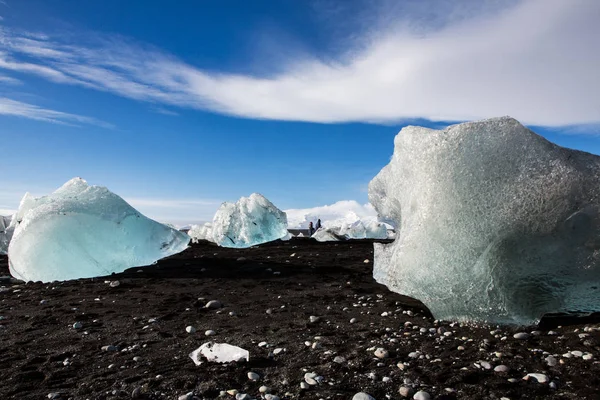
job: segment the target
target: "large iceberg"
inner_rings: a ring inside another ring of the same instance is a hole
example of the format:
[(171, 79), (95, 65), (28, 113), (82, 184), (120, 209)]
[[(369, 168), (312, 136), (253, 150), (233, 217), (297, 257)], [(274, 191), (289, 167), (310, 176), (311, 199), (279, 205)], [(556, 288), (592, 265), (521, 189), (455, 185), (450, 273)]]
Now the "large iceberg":
[(8, 248), (9, 243), (12, 237), (13, 229), (10, 225), (13, 216), (0, 216), (0, 254), (7, 254)]
[(402, 129), (396, 137), (393, 158), (369, 184), (369, 198), (381, 217), (395, 221), (397, 236), (392, 244), (375, 244), (374, 278), (394, 291), (421, 300), (438, 319), (447, 319), (526, 324), (537, 322), (545, 313), (574, 311), (591, 312), (600, 310), (600, 157), (583, 152), (562, 148), (537, 135), (512, 118), (506, 117), (451, 126), (442, 131), (410, 126)]
[(26, 194), (10, 225), (16, 228), (8, 249), (10, 273), (15, 277), (27, 281), (43, 281), (64, 280), (100, 276), (122, 271), (131, 267), (147, 265), (167, 256), (181, 252), (186, 248), (190, 238), (184, 233), (161, 224), (142, 215), (121, 198), (104, 187), (90, 186), (83, 179), (74, 178), (50, 195), (38, 198)]
[(242, 197), (235, 203), (223, 203), (213, 218), (212, 228), (214, 241), (222, 247), (243, 248), (288, 237), (286, 213), (280, 210), (261, 194), (254, 193), (247, 197)]

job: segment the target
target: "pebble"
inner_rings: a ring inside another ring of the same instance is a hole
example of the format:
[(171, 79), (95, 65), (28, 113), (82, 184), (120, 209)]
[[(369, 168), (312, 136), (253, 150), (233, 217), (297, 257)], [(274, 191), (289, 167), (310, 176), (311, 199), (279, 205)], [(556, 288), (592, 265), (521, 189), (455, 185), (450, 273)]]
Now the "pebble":
[(582, 356), (582, 359), (585, 360), (589, 360), (593, 359), (593, 355), (591, 354), (586, 354)]
[(489, 362), (484, 361), (480, 361), (479, 363), (483, 369), (489, 370), (493, 367), (492, 366)]
[(524, 340), (528, 339), (530, 335), (528, 333), (522, 332), (520, 332), (513, 335), (514, 338), (520, 340)]
[(260, 379), (260, 375), (254, 372), (248, 372), (248, 374), (247, 375), (250, 380), (254, 381), (258, 381)]
[(212, 309), (217, 309), (222, 307), (223, 306), (221, 302), (217, 300), (210, 300), (205, 306), (205, 308)]
[(413, 397), (414, 400), (430, 400), (431, 398), (431, 397), (428, 392), (422, 391), (418, 391)]
[(316, 322), (320, 321), (320, 317), (314, 316), (310, 316), (309, 319), (310, 323), (316, 323)]
[(459, 346), (458, 345), (457, 350), (462, 351), (466, 350), (465, 349), (465, 347), (463, 346)]
[(196, 328), (195, 328), (192, 326), (187, 326), (185, 329), (188, 334), (192, 334), (196, 332)]
[(309, 384), (303, 381), (303, 382), (300, 383), (300, 388), (303, 389), (307, 389), (311, 386)]
[(360, 393), (356, 393), (353, 397), (352, 400), (375, 400), (375, 398), (368, 394), (363, 392), (358, 392)]
[(80, 322), (76, 322), (71, 326), (75, 329), (81, 329), (83, 326), (84, 325)]
[(341, 364), (347, 361), (346, 360), (345, 358), (340, 356), (336, 356), (333, 360), (333, 362), (340, 364)]
[(138, 362), (142, 361), (142, 357), (139, 356), (135, 356), (133, 359), (133, 361)]
[(533, 378), (536, 380), (540, 383), (547, 383), (549, 380), (548, 376), (544, 374), (538, 373), (529, 373), (524, 377), (522, 378), (525, 380), (530, 380), (528, 379)]
[(505, 365), (499, 365), (494, 368), (495, 373), (496, 372), (507, 372), (509, 371), (509, 367)]
[(545, 358), (545, 361), (548, 366), (553, 367), (557, 365), (558, 363), (558, 362), (554, 356), (549, 356)]
[(109, 352), (117, 351), (118, 350), (117, 347), (116, 347), (112, 345), (106, 345), (108, 346), (103, 346), (101, 349), (102, 351)]
[(266, 393), (271, 391), (269, 387), (264, 385), (260, 387), (259, 390), (260, 393)]
[(237, 400), (250, 400), (251, 398), (248, 394), (244, 393), (239, 393), (235, 395), (236, 399)]
[(583, 356), (583, 352), (579, 351), (571, 351), (570, 353), (575, 357), (581, 357)]
[(206, 331), (205, 332), (205, 336), (212, 336), (216, 335), (216, 332), (213, 330), (208, 330)]
[(399, 394), (403, 397), (409, 397), (413, 394), (413, 390), (410, 388), (405, 386), (401, 386), (399, 389)]
[(278, 355), (284, 351), (284, 349), (282, 348), (276, 348), (273, 350), (273, 354), (276, 355)]
[(115, 281), (111, 281), (109, 285), (109, 286), (115, 288), (113, 287), (118, 287), (120, 284), (121, 283), (117, 280)]
[(374, 353), (375, 356), (380, 359), (388, 358), (389, 356), (389, 352), (383, 348), (377, 348)]
[(357, 318), (352, 318), (349, 322), (352, 324), (357, 322)]

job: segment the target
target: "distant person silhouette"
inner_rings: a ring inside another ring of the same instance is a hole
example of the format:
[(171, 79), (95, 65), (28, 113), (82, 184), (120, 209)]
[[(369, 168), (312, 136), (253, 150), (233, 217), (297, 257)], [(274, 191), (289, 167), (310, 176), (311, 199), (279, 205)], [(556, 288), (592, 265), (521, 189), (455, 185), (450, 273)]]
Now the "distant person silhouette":
[(319, 218), (316, 225), (316, 230), (318, 230), (322, 227), (321, 222), (321, 221)]
[(309, 224), (308, 231), (309, 229), (309, 235), (312, 236), (314, 232), (315, 231), (313, 226), (313, 222), (311, 221)]

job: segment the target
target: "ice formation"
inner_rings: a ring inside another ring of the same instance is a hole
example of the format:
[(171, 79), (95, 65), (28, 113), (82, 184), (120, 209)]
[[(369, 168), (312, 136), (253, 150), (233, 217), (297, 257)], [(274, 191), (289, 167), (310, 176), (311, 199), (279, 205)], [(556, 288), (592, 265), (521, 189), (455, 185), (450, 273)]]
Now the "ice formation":
[(7, 254), (8, 248), (9, 243), (12, 237), (13, 229), (10, 225), (13, 216), (0, 216), (0, 254)]
[(386, 224), (372, 220), (363, 221), (359, 220), (351, 224), (346, 224), (342, 225), (338, 233), (345, 236), (349, 239), (387, 239), (388, 236)]
[(310, 237), (320, 242), (345, 240), (346, 238), (345, 237), (338, 234), (336, 230), (332, 229), (322, 228), (320, 228)]
[(224, 343), (218, 343), (208, 342), (203, 344), (197, 349), (190, 353), (189, 356), (197, 366), (203, 362), (200, 356), (206, 357), (208, 361), (219, 362), (221, 363), (237, 361), (249, 361), (249, 352), (242, 348)]
[(192, 225), (191, 229), (188, 231), (188, 235), (192, 238), (192, 243), (197, 243), (201, 240), (205, 240), (209, 241), (214, 242), (213, 236), (213, 232), (212, 223), (208, 222), (203, 225)]
[(287, 218), (286, 213), (280, 210), (261, 194), (254, 193), (247, 197), (242, 197), (235, 203), (223, 203), (213, 218), (213, 240), (222, 247), (241, 248), (249, 247), (287, 237)]
[(16, 227), (8, 250), (10, 271), (14, 277), (27, 281), (41, 281), (46, 282), (100, 276), (122, 271), (131, 267), (149, 265), (159, 259), (182, 251), (187, 247), (189, 236), (150, 219), (142, 215), (121, 198), (103, 187), (89, 186), (82, 178), (74, 178), (50, 195), (38, 198), (26, 194), (10, 225)]
[(395, 221), (397, 236), (392, 244), (375, 244), (374, 278), (394, 291), (421, 300), (437, 319), (449, 319), (527, 324), (537, 322), (545, 313), (570, 311), (591, 312), (600, 310), (600, 157), (583, 152), (562, 148), (537, 135), (512, 118), (506, 117), (456, 125), (440, 131), (417, 127), (405, 127), (396, 137), (392, 161), (369, 184), (369, 199), (381, 216)]

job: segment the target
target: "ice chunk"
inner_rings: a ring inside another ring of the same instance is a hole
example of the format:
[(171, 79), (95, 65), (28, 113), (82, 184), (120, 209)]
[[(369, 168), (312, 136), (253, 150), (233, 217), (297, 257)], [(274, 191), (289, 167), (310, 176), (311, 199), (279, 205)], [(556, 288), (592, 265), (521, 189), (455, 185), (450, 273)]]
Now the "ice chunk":
[(14, 229), (10, 225), (13, 216), (0, 216), (0, 254), (7, 254), (9, 242), (10, 242), (12, 235)]
[(205, 240), (209, 241), (214, 242), (213, 236), (213, 232), (212, 223), (208, 222), (203, 225), (192, 225), (191, 229), (188, 231), (188, 235), (192, 238), (192, 243), (198, 243), (199, 240)]
[(207, 342), (203, 344), (197, 349), (191, 353), (189, 355), (196, 365), (200, 365), (202, 362), (200, 356), (206, 357), (208, 361), (220, 362), (221, 363), (244, 360), (249, 361), (249, 352), (242, 348), (224, 343)]
[(449, 319), (529, 324), (538, 321), (545, 313), (571, 311), (591, 312), (600, 310), (600, 157), (554, 145), (521, 125), (517, 120), (506, 117), (456, 125), (440, 131), (417, 127), (406, 127), (395, 137), (395, 150), (391, 161), (369, 184), (369, 199), (381, 216), (395, 221), (397, 236), (395, 242), (387, 245), (375, 244), (374, 278), (396, 292), (419, 299), (430, 309), (436, 319)]
[(333, 241), (337, 241), (346, 240), (346, 237), (342, 235), (339, 235), (339, 229), (327, 228), (320, 228), (310, 237), (320, 242)]
[(287, 218), (286, 213), (280, 210), (261, 194), (254, 193), (247, 197), (242, 197), (235, 203), (223, 203), (213, 218), (213, 237), (215, 242), (223, 247), (240, 248), (250, 247), (255, 245), (272, 241), (285, 237), (288, 233), (287, 228)]
[(8, 250), (10, 271), (14, 277), (27, 281), (43, 281), (64, 280), (100, 276), (122, 271), (131, 267), (148, 265), (159, 259), (182, 251), (187, 247), (189, 236), (145, 217), (121, 198), (104, 187), (90, 186), (82, 179), (76, 177), (51, 194), (37, 199), (28, 195), (24, 197), (11, 225), (16, 227)]
[(344, 224), (339, 230), (339, 235), (345, 235), (349, 239), (387, 239), (387, 228), (385, 224), (372, 220), (363, 221), (359, 220), (351, 224)]

